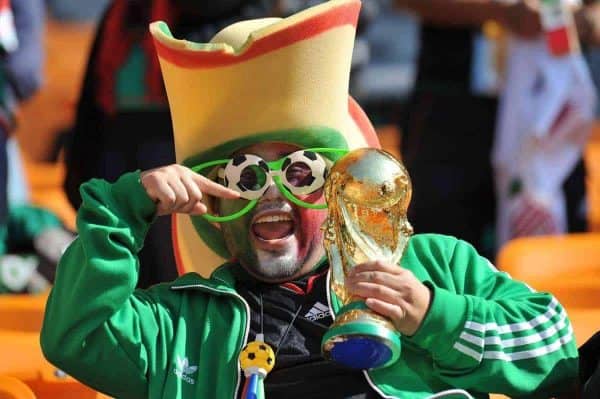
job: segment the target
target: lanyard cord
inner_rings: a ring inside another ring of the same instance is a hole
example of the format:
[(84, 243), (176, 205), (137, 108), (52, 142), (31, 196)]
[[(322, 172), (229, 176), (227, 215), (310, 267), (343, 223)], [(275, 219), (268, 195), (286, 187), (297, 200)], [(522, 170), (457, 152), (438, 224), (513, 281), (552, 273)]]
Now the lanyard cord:
[(264, 337), (264, 332), (263, 317), (264, 313), (263, 312), (263, 302), (262, 291), (260, 294), (260, 326), (261, 330), (260, 332), (263, 337)]
[[(284, 333), (279, 340), (276, 346), (275, 357), (276, 357), (284, 340), (287, 336), (299, 314), (302, 308), (301, 304), (296, 311), (291, 321), (286, 328)], [(260, 320), (261, 334), (264, 338), (264, 326), (263, 319), (264, 315), (263, 310), (263, 297), (261, 292), (259, 297), (260, 301)]]

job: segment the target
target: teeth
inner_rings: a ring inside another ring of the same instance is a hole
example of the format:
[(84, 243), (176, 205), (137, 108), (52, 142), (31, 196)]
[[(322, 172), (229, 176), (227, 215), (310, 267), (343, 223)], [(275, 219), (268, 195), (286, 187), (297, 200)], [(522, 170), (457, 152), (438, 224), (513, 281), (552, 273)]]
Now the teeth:
[(293, 220), (287, 215), (272, 215), (268, 216), (264, 216), (259, 218), (254, 222), (257, 223), (265, 223), (278, 222), (289, 221)]

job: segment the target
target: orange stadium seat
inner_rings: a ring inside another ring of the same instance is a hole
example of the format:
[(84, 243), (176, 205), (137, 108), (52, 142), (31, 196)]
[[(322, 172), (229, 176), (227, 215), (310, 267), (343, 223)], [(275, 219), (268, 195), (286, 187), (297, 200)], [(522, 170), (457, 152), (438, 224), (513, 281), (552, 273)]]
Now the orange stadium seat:
[(596, 128), (595, 132), (587, 146), (584, 155), (586, 170), (586, 183), (588, 207), (588, 222), (590, 231), (600, 232), (600, 128)]
[(42, 294), (38, 295), (0, 295), (0, 330), (4, 330), (30, 332), (39, 332), (41, 328), (44, 312), (45, 305), (47, 298), (47, 294)]
[(36, 397), (32, 390), (25, 384), (21, 381), (13, 377), (5, 376), (0, 375), (0, 399), (36, 399)]
[[(44, 310), (47, 294), (35, 296), (21, 295), (6, 295), (0, 296), (0, 352), (2, 356), (0, 363), (0, 399), (9, 398), (68, 399), (97, 399), (106, 397), (68, 376), (49, 363), (43, 356), (39, 342), (39, 334), (43, 320)], [(20, 396), (22, 391), (8, 391), (9, 387), (24, 385), (31, 396)]]
[(42, 353), (39, 343), (39, 333), (31, 332), (0, 331), (0, 351), (3, 359), (0, 363), (0, 377), (9, 377), (23, 382), (35, 395), (39, 399), (95, 399), (104, 397), (97, 392), (79, 382), (47, 362)]
[(539, 291), (549, 292), (555, 295), (566, 308), (573, 325), (578, 345), (582, 344), (595, 332), (600, 329), (600, 234), (593, 233), (558, 236), (534, 237), (516, 239), (505, 245), (498, 255), (497, 264), (500, 269), (508, 273), (514, 278), (524, 281)]
[(62, 184), (65, 177), (65, 166), (63, 162), (56, 163), (40, 162), (34, 162), (24, 155), (24, 162), (27, 178), (31, 191), (31, 202), (36, 205), (43, 207), (55, 213), (65, 225), (68, 229), (75, 230), (75, 211), (71, 206), (62, 188)]

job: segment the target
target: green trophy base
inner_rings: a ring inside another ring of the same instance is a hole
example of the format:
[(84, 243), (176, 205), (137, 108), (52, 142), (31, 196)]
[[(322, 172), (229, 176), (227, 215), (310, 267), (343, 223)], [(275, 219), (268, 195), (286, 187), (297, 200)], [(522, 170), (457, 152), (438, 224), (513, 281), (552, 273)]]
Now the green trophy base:
[(367, 308), (364, 302), (358, 301), (344, 306), (337, 315), (337, 319), (324, 336), (322, 340), (322, 351), (325, 357), (351, 368), (358, 369), (371, 369), (385, 367), (395, 362), (399, 358), (401, 350), (400, 334), (391, 323)]

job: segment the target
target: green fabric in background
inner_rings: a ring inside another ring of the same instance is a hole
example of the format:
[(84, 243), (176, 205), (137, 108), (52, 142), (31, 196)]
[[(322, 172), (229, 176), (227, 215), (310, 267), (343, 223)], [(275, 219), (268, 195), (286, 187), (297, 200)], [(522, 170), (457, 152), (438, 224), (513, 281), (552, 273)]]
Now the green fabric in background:
[(0, 255), (6, 253), (6, 243), (7, 231), (7, 227), (3, 225), (0, 225)]
[(8, 221), (5, 238), (0, 245), (4, 245), (4, 249), (3, 254), (7, 251), (19, 251), (20, 248), (28, 248), (32, 247), (32, 242), (34, 238), (45, 230), (51, 228), (60, 227), (62, 224), (56, 215), (48, 210), (34, 206), (24, 204), (9, 207)]

